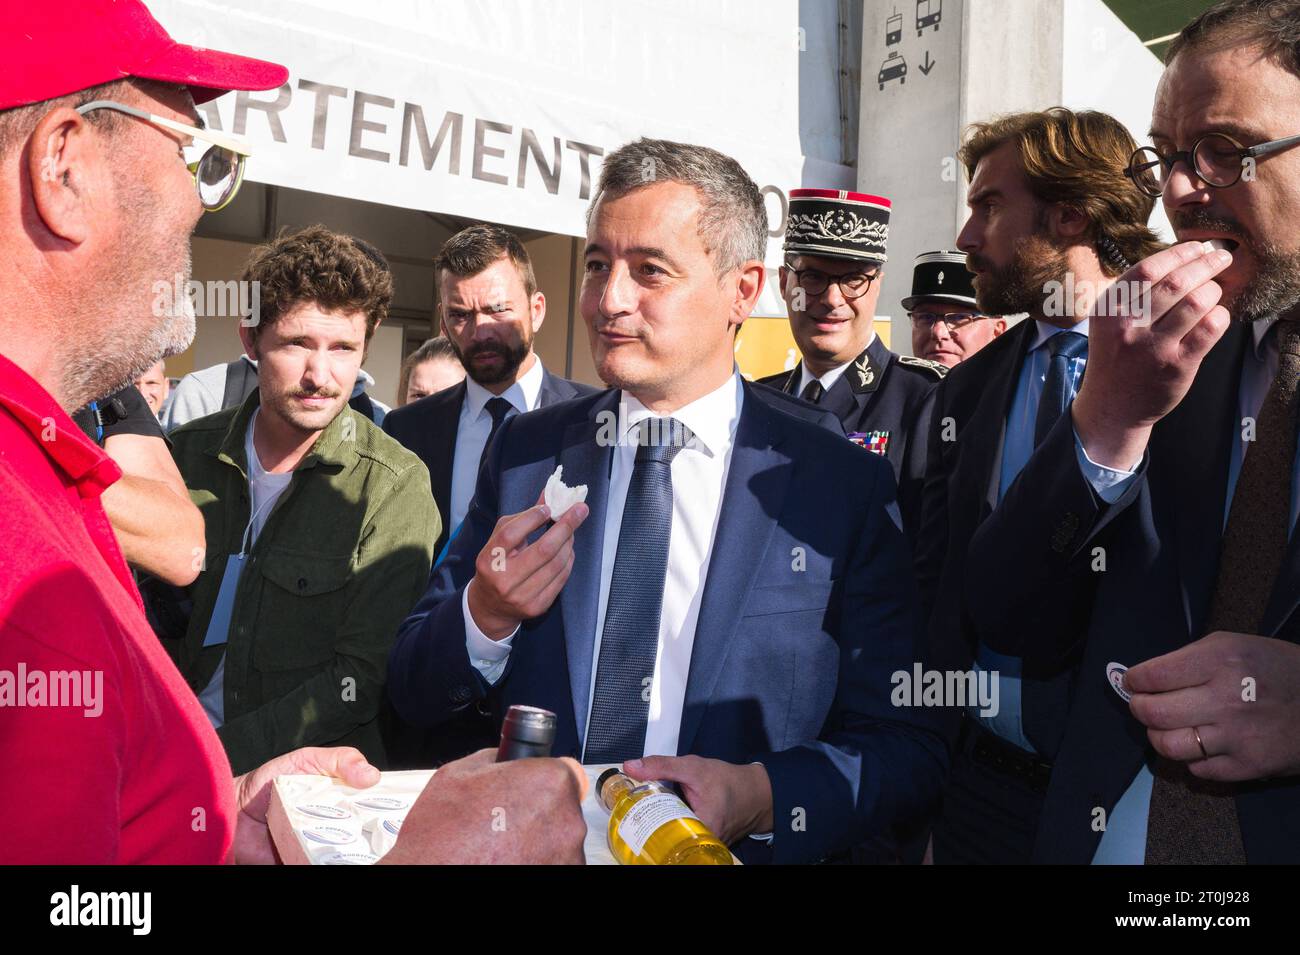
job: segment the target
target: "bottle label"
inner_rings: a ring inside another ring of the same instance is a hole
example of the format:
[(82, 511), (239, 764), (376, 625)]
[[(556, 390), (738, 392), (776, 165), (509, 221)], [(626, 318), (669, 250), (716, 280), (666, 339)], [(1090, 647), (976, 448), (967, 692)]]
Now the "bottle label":
[(669, 793), (654, 793), (639, 800), (632, 806), (618, 825), (618, 833), (634, 854), (640, 855), (650, 837), (663, 825), (677, 819), (699, 819), (680, 799)]

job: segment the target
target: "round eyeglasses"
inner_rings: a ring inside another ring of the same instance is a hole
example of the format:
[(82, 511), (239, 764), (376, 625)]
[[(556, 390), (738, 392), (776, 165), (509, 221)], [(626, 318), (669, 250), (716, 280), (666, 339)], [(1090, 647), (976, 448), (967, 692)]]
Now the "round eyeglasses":
[(194, 180), (198, 196), (205, 211), (215, 212), (230, 204), (235, 197), (242, 183), (246, 159), (252, 153), (249, 144), (240, 137), (188, 125), (113, 101), (97, 100), (77, 108), (78, 113), (84, 115), (94, 110), (107, 109), (135, 117), (151, 124), (209, 144), (208, 148), (203, 149), (194, 144), (184, 146), (186, 165)]
[(785, 267), (795, 276), (798, 286), (810, 295), (817, 296), (825, 293), (832, 283), (837, 284), (844, 299), (851, 300), (859, 298), (868, 292), (873, 282), (880, 276), (879, 269), (872, 271), (858, 271), (836, 276), (830, 276), (816, 269), (797, 269), (787, 262)]
[(1300, 136), (1287, 137), (1247, 147), (1225, 133), (1210, 133), (1197, 139), (1190, 150), (1162, 152), (1153, 147), (1141, 147), (1132, 154), (1125, 174), (1145, 193), (1154, 198), (1160, 198), (1176, 163), (1184, 161), (1201, 181), (1212, 188), (1225, 188), (1236, 184), (1256, 159), (1300, 143)]

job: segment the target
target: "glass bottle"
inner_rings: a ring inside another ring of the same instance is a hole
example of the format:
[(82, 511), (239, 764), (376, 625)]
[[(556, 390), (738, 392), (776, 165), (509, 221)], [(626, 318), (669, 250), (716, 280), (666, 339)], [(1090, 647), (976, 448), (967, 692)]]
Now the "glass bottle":
[(611, 813), (606, 837), (611, 853), (621, 865), (733, 865), (732, 852), (698, 818), (683, 801), (664, 784), (657, 781), (637, 782), (614, 768), (602, 772), (597, 782), (597, 795), (602, 805)]

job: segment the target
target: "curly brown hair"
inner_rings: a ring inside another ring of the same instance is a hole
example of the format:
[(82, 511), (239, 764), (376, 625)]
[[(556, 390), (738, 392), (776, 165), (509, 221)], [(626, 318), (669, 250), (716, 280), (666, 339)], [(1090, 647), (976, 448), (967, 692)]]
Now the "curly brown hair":
[(379, 251), (362, 240), (332, 231), (321, 225), (313, 225), (294, 232), (284, 230), (271, 242), (253, 249), (241, 276), (241, 282), (256, 283), (259, 307), (258, 320), (250, 329), (254, 341), (265, 328), (290, 310), (304, 303), (312, 303), (327, 311), (363, 312), (366, 317), (366, 339), (368, 343), (376, 328), (387, 316), (393, 293), (392, 277), (387, 262)]
[(1111, 244), (1132, 264), (1166, 247), (1147, 225), (1156, 201), (1144, 193), (1124, 173), (1137, 144), (1126, 128), (1115, 118), (1099, 111), (1074, 111), (1060, 106), (1046, 110), (1006, 115), (969, 126), (958, 156), (971, 178), (980, 159), (1007, 142), (1015, 142), (1031, 193), (1043, 203), (1061, 203), (1076, 209), (1092, 223), (1091, 241), (1098, 246), (1099, 261), (1108, 275), (1118, 275), (1125, 270), (1106, 249)]

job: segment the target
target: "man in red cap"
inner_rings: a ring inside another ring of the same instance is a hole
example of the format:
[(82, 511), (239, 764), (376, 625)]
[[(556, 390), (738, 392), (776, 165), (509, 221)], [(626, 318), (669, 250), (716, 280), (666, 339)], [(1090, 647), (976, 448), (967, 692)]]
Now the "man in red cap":
[[(0, 262), (0, 481), (8, 498), (0, 516), (0, 709), (0, 764), (12, 769), (0, 778), (0, 814), (26, 820), (6, 834), (6, 862), (89, 863), (271, 861), (275, 856), (264, 824), (271, 778), (286, 772), (328, 772), (360, 787), (374, 783), (378, 774), (355, 749), (304, 749), (280, 757), (233, 782), (225, 755), (202, 710), (151, 632), (99, 497), (122, 473), (73, 423), (67, 413), (119, 388), (161, 358), (189, 347), (194, 317), (181, 309), (156, 316), (154, 280), (189, 273), (189, 235), (203, 211), (222, 208), (239, 188), (248, 147), (234, 137), (203, 130), (194, 106), (229, 90), (272, 90), (288, 78), (283, 66), (175, 43), (138, 0), (64, 0), (6, 7), (0, 17)], [(495, 767), (481, 754), (441, 771), (414, 809), (392, 858), (404, 861), (579, 861), (584, 831), (578, 801), (584, 778), (578, 766), (534, 759)], [(506, 833), (489, 824), (502, 807), (513, 821)]]

